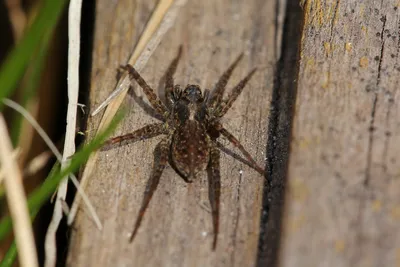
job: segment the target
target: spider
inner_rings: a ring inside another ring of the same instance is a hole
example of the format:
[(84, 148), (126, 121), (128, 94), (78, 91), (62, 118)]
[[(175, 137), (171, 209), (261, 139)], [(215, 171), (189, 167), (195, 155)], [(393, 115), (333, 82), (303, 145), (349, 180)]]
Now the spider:
[(120, 67), (128, 72), (131, 80), (135, 80), (143, 90), (152, 107), (161, 118), (162, 122), (147, 125), (131, 133), (110, 139), (105, 144), (105, 148), (126, 141), (135, 142), (161, 135), (165, 135), (158, 145), (160, 156), (158, 164), (153, 171), (144, 194), (143, 201), (129, 241), (132, 242), (141, 224), (143, 217), (151, 199), (159, 183), (163, 170), (168, 162), (186, 182), (191, 183), (199, 172), (207, 169), (209, 186), (209, 199), (211, 206), (214, 234), (213, 238), (212, 249), (216, 248), (219, 229), (219, 213), (221, 184), (220, 179), (220, 145), (217, 140), (221, 135), (230, 141), (247, 158), (249, 166), (264, 175), (264, 170), (258, 165), (235, 137), (223, 127), (220, 121), (233, 104), (255, 72), (256, 68), (250, 71), (246, 77), (237, 84), (227, 98), (223, 99), (225, 87), (233, 71), (243, 56), (243, 52), (221, 76), (212, 92), (206, 89), (203, 96), (200, 86), (190, 84), (182, 91), (179, 85), (174, 85), (173, 76), (176, 71), (182, 52), (182, 45), (176, 57), (170, 64), (166, 73), (165, 93), (166, 103), (162, 102), (137, 71), (130, 64)]

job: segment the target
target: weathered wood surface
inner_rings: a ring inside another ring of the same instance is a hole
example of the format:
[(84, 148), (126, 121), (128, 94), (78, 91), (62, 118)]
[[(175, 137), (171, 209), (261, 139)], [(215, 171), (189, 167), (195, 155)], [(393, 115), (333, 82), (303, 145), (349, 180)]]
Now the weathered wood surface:
[[(160, 138), (155, 138), (148, 141), (132, 144), (101, 153), (95, 170), (86, 190), (93, 201), (105, 228), (100, 232), (85, 212), (80, 211), (73, 229), (69, 251), (68, 266), (254, 266), (257, 256), (264, 177), (232, 157), (222, 153), (221, 166), (222, 193), (221, 198), (220, 231), (216, 253), (211, 251), (212, 237), (212, 223), (208, 198), (208, 186), (205, 172), (192, 184), (187, 184), (168, 166), (162, 176), (160, 184), (149, 206), (140, 229), (133, 243), (129, 244), (128, 240), (138, 213), (147, 181), (153, 166), (153, 151)], [(249, 1), (189, 1), (182, 10), (174, 26), (162, 42), (141, 74), (153, 88), (162, 93), (163, 84), (159, 82), (176, 53), (179, 45), (183, 43), (183, 55), (175, 77), (175, 82), (180, 84), (197, 83), (203, 88), (212, 88), (221, 74), (240, 52), (245, 51), (245, 57), (235, 72), (228, 86), (228, 92), (253, 66), (258, 66), (259, 70), (226, 116), (224, 124), (242, 143), (259, 164), (265, 165), (269, 110), (272, 92), (274, 70), (273, 65), (280, 49), (276, 32), (281, 29), (281, 21), (276, 14), (278, 1), (253, 0)], [(126, 62), (154, 6), (156, 1), (97, 0), (96, 17), (90, 96), (92, 109), (104, 100), (116, 84), (116, 71), (119, 65)], [(127, 133), (155, 120), (143, 110), (140, 98), (128, 96), (125, 103), (130, 111), (114, 135)], [(89, 131), (97, 127), (100, 118), (92, 118), (89, 123)], [(140, 90), (135, 84), (135, 92), (141, 95)]]
[(289, 162), (286, 204), (280, 260), (280, 266), (400, 266), (400, 188), (399, 157), (400, 153), (399, 66), (399, 1), (376, 1), (372, 0), (358, 1), (331, 1), (309, 0), (304, 5), (305, 18), (302, 41), (300, 67)]

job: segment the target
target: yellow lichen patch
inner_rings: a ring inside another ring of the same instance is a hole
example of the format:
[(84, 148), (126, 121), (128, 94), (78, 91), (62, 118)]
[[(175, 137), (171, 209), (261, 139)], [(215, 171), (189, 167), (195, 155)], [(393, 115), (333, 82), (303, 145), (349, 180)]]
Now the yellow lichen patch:
[(295, 140), (295, 142), (300, 149), (306, 149), (312, 144), (316, 144), (317, 146), (320, 142), (320, 138), (318, 137), (315, 137), (311, 138), (300, 138)]
[(329, 87), (330, 83), (330, 72), (326, 72), (326, 74), (324, 76), (325, 78), (321, 86), (322, 86), (323, 89), (327, 89)]
[(300, 216), (290, 218), (287, 222), (287, 232), (290, 234), (296, 233), (305, 223), (305, 217), (304, 215), (300, 215)]
[(315, 0), (314, 3), (315, 3), (317, 8), (315, 9), (318, 11), (316, 11), (319, 24), (321, 27), (324, 23), (324, 11), (322, 7), (321, 2), (320, 0)]
[(373, 212), (379, 212), (381, 210), (382, 204), (380, 200), (374, 200), (371, 205), (371, 208)]
[(315, 26), (322, 26), (326, 23), (331, 23), (336, 24), (339, 16), (339, 1), (331, 1), (329, 4), (327, 1), (315, 0), (310, 1), (300, 0), (300, 5), (304, 8), (305, 12), (305, 24), (311, 24)]
[(368, 33), (368, 28), (364, 26), (362, 26), (361, 29), (367, 36)]
[(349, 33), (348, 34), (349, 30), (349, 26), (346, 24), (342, 26), (343, 28), (342, 27), (343, 30), (342, 31), (344, 35), (348, 35)]
[(345, 241), (343, 240), (336, 240), (335, 243), (335, 251), (338, 253), (342, 253), (344, 251), (345, 247)]
[(306, 139), (302, 139), (297, 142), (298, 147), (302, 149), (306, 148), (310, 145), (310, 141)]
[(352, 83), (351, 82), (347, 82), (347, 85), (348, 89), (352, 89)]
[(345, 49), (347, 52), (351, 52), (352, 50), (352, 43), (350, 42), (346, 42), (345, 45)]
[(364, 16), (365, 12), (365, 5), (364, 4), (360, 4), (359, 7), (359, 16), (362, 17)]
[(291, 199), (297, 202), (303, 203), (308, 199), (310, 195), (310, 191), (309, 189), (302, 180), (298, 179), (290, 179), (289, 182), (289, 192)]
[(306, 62), (306, 68), (311, 67), (309, 68), (313, 68), (315, 65), (315, 61), (313, 57), (309, 58)]
[(331, 54), (332, 52), (332, 47), (330, 42), (324, 42), (325, 55), (328, 57), (330, 53)]
[(334, 22), (333, 20), (334, 25), (336, 24), (339, 18), (339, 1), (333, 1), (332, 6), (332, 10), (334, 10), (334, 15), (333, 13), (334, 18)]
[(315, 67), (315, 61), (313, 57), (305, 57), (302, 62), (303, 62), (304, 68), (303, 68), (305, 73), (309, 73), (314, 71)]
[(364, 68), (368, 67), (369, 61), (367, 57), (365, 56), (363, 57), (361, 57), (359, 62), (359, 66), (363, 68)]
[(393, 220), (400, 220), (400, 206), (396, 206), (392, 208), (390, 212), (390, 215)]

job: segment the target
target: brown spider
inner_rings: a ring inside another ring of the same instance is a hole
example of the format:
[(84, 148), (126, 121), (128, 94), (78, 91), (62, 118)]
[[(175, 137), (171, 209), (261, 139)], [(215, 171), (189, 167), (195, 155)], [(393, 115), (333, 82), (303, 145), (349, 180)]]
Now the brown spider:
[(207, 169), (209, 178), (209, 198), (211, 206), (213, 220), (214, 236), (212, 247), (215, 251), (219, 229), (220, 181), (220, 146), (217, 139), (221, 134), (242, 152), (248, 161), (248, 165), (264, 175), (264, 171), (253, 159), (236, 138), (223, 127), (220, 120), (229, 109), (240, 94), (246, 84), (255, 72), (255, 68), (241, 81), (234, 87), (231, 93), (226, 99), (222, 99), (227, 82), (238, 63), (243, 56), (242, 53), (224, 73), (217, 83), (215, 88), (211, 93), (207, 88), (203, 95), (198, 85), (189, 85), (182, 91), (179, 85), (174, 85), (173, 79), (182, 51), (180, 46), (178, 54), (169, 67), (166, 74), (166, 83), (165, 87), (166, 103), (161, 102), (152, 89), (132, 66), (128, 65), (121, 67), (128, 71), (131, 79), (135, 80), (142, 88), (152, 107), (162, 118), (162, 123), (150, 124), (131, 133), (113, 138), (106, 142), (106, 147), (125, 141), (133, 142), (150, 138), (163, 134), (167, 136), (158, 143), (160, 151), (159, 165), (154, 170), (144, 194), (142, 205), (131, 236), (130, 243), (134, 239), (148, 205), (156, 189), (163, 171), (168, 161), (173, 168), (189, 183), (193, 181), (197, 173)]

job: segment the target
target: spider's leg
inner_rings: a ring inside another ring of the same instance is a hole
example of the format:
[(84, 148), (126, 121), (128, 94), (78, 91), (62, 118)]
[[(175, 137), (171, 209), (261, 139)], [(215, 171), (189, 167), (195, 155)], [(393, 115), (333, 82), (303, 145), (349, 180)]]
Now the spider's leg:
[(221, 111), (218, 112), (217, 116), (220, 117), (224, 116), (226, 112), (227, 112), (236, 100), (237, 98), (241, 93), (243, 89), (247, 83), (251, 78), (256, 71), (257, 69), (255, 68), (249, 72), (247, 76), (238, 83), (233, 89), (231, 93), (226, 100), (224, 100), (221, 106)]
[(204, 95), (203, 97), (204, 99), (204, 101), (206, 104), (210, 96), (210, 90), (209, 89), (205, 89), (203, 95)]
[(210, 90), (209, 89), (205, 89), (203, 95), (203, 100), (202, 107), (205, 109), (203, 110), (207, 110), (207, 102), (209, 98), (210, 92)]
[(213, 145), (210, 152), (210, 160), (208, 168), (209, 193), (209, 199), (211, 207), (214, 232), (214, 237), (212, 247), (214, 251), (216, 248), (217, 241), (219, 230), (219, 217), (220, 195), (221, 188), (220, 175), (220, 152), (217, 147)]
[(218, 106), (220, 103), (222, 99), (224, 93), (225, 87), (233, 71), (243, 56), (242, 52), (238, 57), (232, 64), (223, 74), (218, 81), (214, 89), (211, 93), (208, 101), (208, 105), (210, 108), (214, 108)]
[(130, 78), (136, 80), (136, 81), (142, 88), (152, 107), (161, 115), (165, 115), (168, 111), (166, 107), (160, 100), (154, 92), (154, 91), (145, 81), (132, 65), (128, 64), (124, 66), (121, 66), (121, 68), (128, 71)]
[(160, 148), (160, 159), (157, 165), (154, 170), (145, 190), (143, 199), (139, 214), (135, 223), (133, 231), (130, 238), (130, 242), (132, 242), (141, 224), (144, 214), (153, 195), (159, 183), (161, 175), (166, 165), (168, 160), (168, 156), (169, 152), (170, 142), (168, 138), (164, 138), (158, 145), (159, 150)]
[(182, 52), (182, 44), (179, 48), (178, 53), (174, 60), (172, 61), (167, 70), (166, 75), (165, 94), (167, 105), (169, 107), (171, 107), (174, 102), (174, 83), (173, 76), (176, 71)]
[(264, 175), (265, 173), (264, 169), (259, 166), (251, 156), (240, 143), (238, 139), (237, 139), (229, 132), (224, 128), (220, 129), (219, 132), (223, 135), (236, 147), (240, 150), (250, 163), (251, 167), (260, 173)]
[[(240, 155), (232, 151), (226, 147), (220, 142), (218, 141), (214, 141), (214, 142), (219, 149), (226, 154), (239, 161), (248, 166), (252, 168), (254, 168), (252, 163), (248, 160), (243, 157), (243, 155)], [(265, 171), (261, 170), (255, 170), (258, 171), (261, 175), (265, 175)]]
[(153, 123), (155, 124), (150, 124), (143, 127), (133, 132), (128, 134), (115, 137), (108, 140), (104, 143), (102, 150), (106, 150), (110, 149), (113, 145), (120, 143), (124, 141), (130, 141), (130, 143), (132, 143), (138, 141), (143, 140), (167, 133), (164, 127), (164, 123)]

